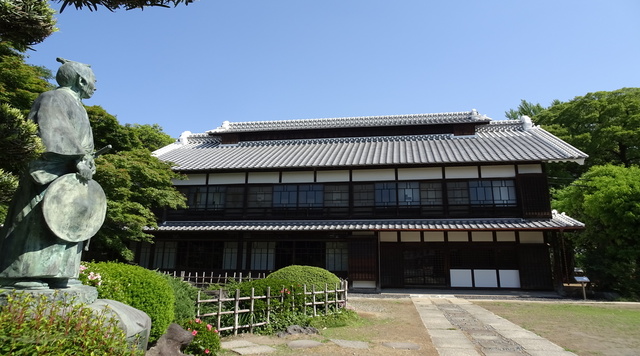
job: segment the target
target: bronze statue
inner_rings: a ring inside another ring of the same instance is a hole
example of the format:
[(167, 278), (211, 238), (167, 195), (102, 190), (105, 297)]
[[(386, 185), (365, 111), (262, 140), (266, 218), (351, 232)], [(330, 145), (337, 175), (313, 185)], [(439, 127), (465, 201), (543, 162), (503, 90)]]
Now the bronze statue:
[(80, 99), (91, 97), (95, 90), (95, 76), (89, 65), (58, 58), (61, 65), (55, 78), (60, 87), (40, 95), (35, 101), (27, 118), (38, 124), (38, 133), (45, 147), (45, 151), (40, 158), (30, 162), (27, 172), (21, 179), (18, 190), (11, 203), (5, 224), (0, 232), (0, 287), (31, 289), (64, 288), (73, 280), (78, 277), (80, 261), (83, 244), (94, 235), (103, 223), (106, 211), (106, 198), (98, 183), (91, 179), (95, 172), (93, 136), (87, 113)]

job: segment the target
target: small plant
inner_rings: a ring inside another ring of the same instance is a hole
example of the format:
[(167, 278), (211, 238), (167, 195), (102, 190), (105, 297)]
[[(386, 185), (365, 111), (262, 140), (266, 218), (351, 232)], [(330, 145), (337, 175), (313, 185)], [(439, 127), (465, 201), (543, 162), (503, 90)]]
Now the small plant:
[(161, 276), (167, 280), (174, 293), (175, 300), (174, 305), (174, 322), (180, 324), (196, 317), (196, 301), (198, 292), (198, 288), (195, 287), (179, 278), (174, 277), (164, 273), (158, 272)]
[(215, 355), (221, 348), (220, 336), (218, 331), (210, 324), (205, 323), (200, 319), (195, 318), (186, 322), (183, 326), (186, 330), (191, 332), (194, 337), (193, 341), (189, 344), (185, 350), (185, 354), (202, 355)]
[(96, 312), (73, 300), (58, 300), (59, 296), (55, 293), (52, 298), (45, 295), (34, 296), (23, 292), (12, 292), (6, 295), (6, 304), (0, 307), (0, 355), (86, 355), (89, 349), (93, 355), (113, 355), (117, 356), (132, 355), (144, 355), (144, 351), (137, 349), (137, 345), (131, 345), (127, 343), (125, 333), (119, 328), (117, 319), (108, 316), (108, 311)]

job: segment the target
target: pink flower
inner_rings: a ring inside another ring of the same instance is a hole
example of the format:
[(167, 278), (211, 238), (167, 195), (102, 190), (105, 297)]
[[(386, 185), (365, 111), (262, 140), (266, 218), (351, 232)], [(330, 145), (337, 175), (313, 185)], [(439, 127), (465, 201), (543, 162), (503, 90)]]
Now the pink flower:
[(213, 325), (208, 324), (206, 325), (208, 326), (206, 326), (209, 332), (210, 330), (211, 332), (212, 326)]
[(210, 350), (208, 349), (206, 349), (204, 350), (205, 354), (209, 354), (210, 352)]
[(81, 272), (87, 269), (89, 267), (83, 266), (85, 265), (80, 265), (80, 270)]
[(217, 328), (215, 331), (214, 329), (214, 333), (218, 333), (218, 332)]
[(197, 335), (198, 331), (197, 330), (193, 330), (192, 333), (192, 335), (195, 335), (193, 336)]
[(201, 319), (197, 318), (195, 320), (196, 323), (201, 323), (202, 322)]

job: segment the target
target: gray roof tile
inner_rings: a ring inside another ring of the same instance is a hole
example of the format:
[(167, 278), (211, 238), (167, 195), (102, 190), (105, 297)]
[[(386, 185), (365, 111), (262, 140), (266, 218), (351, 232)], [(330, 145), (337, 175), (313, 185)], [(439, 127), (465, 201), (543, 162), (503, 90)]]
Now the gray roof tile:
[(584, 228), (584, 224), (564, 214), (553, 213), (553, 217), (548, 219), (497, 218), (493, 219), (418, 219), (404, 220), (400, 219), (394, 220), (328, 220), (264, 221), (167, 221), (160, 225), (158, 231), (173, 231), (300, 231), (304, 230), (317, 231), (330, 231), (347, 230), (351, 231), (390, 230), (460, 230), (576, 230)]
[[(180, 141), (154, 152), (158, 158), (176, 164), (175, 169), (181, 171), (208, 170), (242, 170), (249, 169), (310, 168), (389, 165), (406, 165), (419, 164), (424, 165), (548, 161), (583, 161), (587, 155), (539, 127), (524, 128), (523, 122), (516, 120), (502, 120), (479, 126), (474, 136), (455, 136), (448, 134), (420, 135), (410, 136), (301, 139), (242, 142), (232, 145), (222, 145), (218, 136), (203, 134), (193, 134)], [(445, 113), (434, 116), (439, 120), (446, 120)], [(453, 113), (454, 118), (459, 113)]]

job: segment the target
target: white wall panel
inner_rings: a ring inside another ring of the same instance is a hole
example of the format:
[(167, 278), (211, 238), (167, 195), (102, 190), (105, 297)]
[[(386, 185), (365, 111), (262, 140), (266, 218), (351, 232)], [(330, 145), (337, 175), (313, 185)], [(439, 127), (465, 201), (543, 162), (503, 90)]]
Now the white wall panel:
[(391, 180), (395, 180), (395, 169), (372, 169), (370, 170), (354, 170), (352, 173), (352, 177), (353, 181), (370, 181)]
[(474, 166), (465, 166), (461, 167), (445, 167), (445, 178), (448, 179), (475, 178), (478, 178), (478, 168)]
[(520, 288), (519, 270), (499, 270), (500, 284), (500, 288)]
[(282, 172), (282, 183), (314, 183), (314, 171), (305, 171), (303, 172)]
[(397, 242), (398, 240), (396, 231), (381, 231), (379, 234), (381, 243), (382, 242)]
[(544, 235), (542, 231), (522, 231), (519, 233), (520, 243), (527, 244), (540, 244), (544, 243)]
[(444, 232), (442, 231), (425, 231), (424, 234), (424, 241), (427, 242), (443, 242), (445, 241), (444, 236)]
[(451, 269), (450, 272), (451, 287), (473, 287), (472, 276), (470, 269)]
[(492, 242), (493, 240), (493, 233), (490, 231), (473, 231), (472, 234), (472, 241), (475, 242)]
[(511, 165), (499, 165), (495, 166), (481, 166), (481, 178), (502, 178), (515, 177), (516, 174), (515, 170), (515, 166)]
[(499, 242), (515, 242), (516, 238), (515, 231), (497, 231), (496, 234), (496, 240)]
[(245, 173), (218, 173), (214, 174), (210, 174), (209, 179), (209, 185), (224, 184), (241, 184), (245, 183), (245, 177), (246, 177)]
[(398, 180), (413, 180), (436, 179), (442, 179), (442, 169), (439, 167), (427, 167), (423, 168), (402, 168), (398, 169)]
[(418, 231), (403, 231), (400, 233), (401, 241), (402, 242), (420, 242), (421, 240), (420, 232)]
[(475, 287), (486, 288), (494, 288), (498, 287), (497, 276), (497, 271), (493, 269), (489, 270), (482, 269), (474, 270), (474, 275)]
[(469, 240), (467, 231), (451, 231), (447, 233), (448, 238), (448, 242), (468, 242)]
[(349, 182), (349, 170), (337, 170), (335, 171), (318, 171), (316, 176), (317, 182)]
[(206, 174), (188, 174), (187, 176), (188, 180), (178, 180), (172, 179), (173, 184), (177, 186), (182, 185), (205, 185), (206, 183)]
[(520, 174), (535, 173), (542, 173), (542, 166), (539, 164), (528, 164), (524, 165), (518, 165), (518, 173)]
[(251, 172), (249, 173), (248, 182), (251, 183), (279, 183), (279, 172)]

